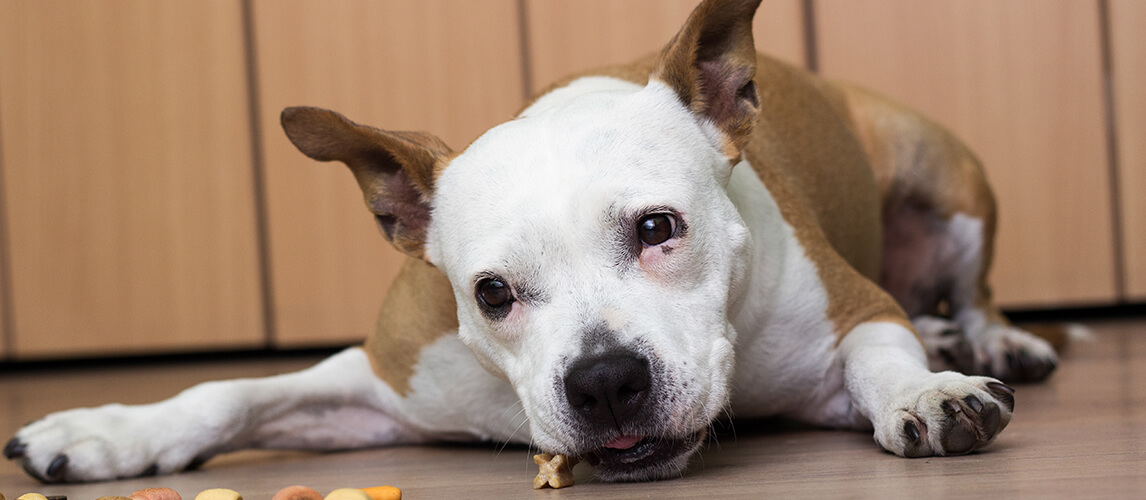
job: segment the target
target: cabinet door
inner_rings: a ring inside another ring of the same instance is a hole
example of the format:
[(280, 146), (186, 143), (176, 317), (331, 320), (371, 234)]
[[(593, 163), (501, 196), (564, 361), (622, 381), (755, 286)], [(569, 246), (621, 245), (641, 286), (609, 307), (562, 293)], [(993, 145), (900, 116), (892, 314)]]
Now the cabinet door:
[(352, 0), (335, 2), (255, 0), (254, 13), (268, 207), (276, 345), (289, 346), (341, 343), (361, 340), (372, 330), (377, 310), (403, 258), (380, 235), (349, 170), (340, 163), (319, 164), (303, 156), (288, 142), (279, 125), (279, 113), (286, 106), (311, 105), (335, 110), (358, 122), (392, 130), (425, 130), (436, 134), (459, 151), (486, 129), (511, 118), (523, 103), (517, 2), (513, 0), (466, 2), (445, 0), (409, 1)]
[(15, 356), (28, 358), (261, 345), (265, 337), (259, 280), (251, 151), (240, 4), (238, 0), (208, 2), (0, 0), (0, 136), (9, 235)]
[[(673, 38), (699, 0), (665, 0), (654, 2), (639, 0), (528, 0), (526, 4), (529, 41), (532, 91), (536, 92), (568, 74), (604, 65), (627, 63), (645, 55), (657, 52)], [(800, 0), (765, 0), (757, 12), (753, 31), (758, 49), (798, 65), (804, 65), (803, 19)]]
[(1146, 85), (1146, 32), (1142, 31), (1146, 23), (1146, 3), (1139, 0), (1112, 0), (1109, 4), (1113, 86), (1119, 166), (1118, 174), (1120, 193), (1124, 267), (1127, 298), (1132, 301), (1146, 301)]
[(1111, 302), (1115, 298), (1111, 198), (1105, 137), (1099, 21), (1096, 2), (1049, 0), (1038, 2), (1000, 2), (992, 0), (856, 0), (845, 2), (822, 1), (815, 4), (820, 66), (826, 76), (854, 81), (917, 107), (961, 136), (982, 159), (999, 201), (999, 232), (992, 280), (998, 301), (1007, 306), (1044, 306)]

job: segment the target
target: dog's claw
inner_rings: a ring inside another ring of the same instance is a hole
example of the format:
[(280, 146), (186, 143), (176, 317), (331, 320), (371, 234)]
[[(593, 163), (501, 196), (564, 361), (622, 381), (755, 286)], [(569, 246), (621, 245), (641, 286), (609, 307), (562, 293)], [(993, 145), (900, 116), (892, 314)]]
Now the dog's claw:
[(1015, 389), (1002, 383), (996, 382), (989, 382), (987, 385), (988, 390), (994, 397), (1007, 406), (1008, 410), (1012, 412), (1014, 411), (1015, 404), (1014, 397)]
[(963, 401), (977, 414), (981, 413), (983, 409), (983, 403), (977, 398), (973, 396), (967, 396)]
[(56, 456), (49, 465), (46, 471), (46, 475), (49, 480), (55, 481), (59, 481), (65, 473), (69, 460), (67, 455), (62, 454)]
[(27, 450), (27, 445), (15, 437), (8, 441), (8, 442), (4, 448), (3, 453), (7, 459), (15, 459), (24, 457)]
[(908, 438), (912, 443), (916, 443), (920, 438), (920, 432), (915, 422), (910, 420), (906, 420), (904, 424), (904, 431)]

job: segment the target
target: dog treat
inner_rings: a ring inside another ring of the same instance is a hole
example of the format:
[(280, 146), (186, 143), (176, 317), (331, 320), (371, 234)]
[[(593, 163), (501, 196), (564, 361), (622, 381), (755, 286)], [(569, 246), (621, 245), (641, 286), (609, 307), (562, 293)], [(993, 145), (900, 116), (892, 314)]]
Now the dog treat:
[(116, 495), (117, 496), (102, 496), (96, 499), (97, 500), (133, 500), (129, 497), (120, 496)]
[(323, 496), (315, 490), (305, 486), (297, 485), (289, 486), (278, 491), (271, 500), (323, 500)]
[(149, 488), (138, 490), (130, 494), (129, 498), (133, 500), (182, 500), (180, 494), (171, 488), (157, 487), (155, 488)]
[(325, 500), (372, 500), (370, 496), (363, 490), (351, 488), (340, 488), (329, 493), (325, 498)]
[(578, 460), (564, 455), (538, 454), (533, 457), (534, 461), (539, 467), (539, 472), (533, 482), (534, 489), (540, 489), (548, 486), (555, 489), (574, 485), (572, 470)]
[(375, 487), (365, 488), (362, 490), (368, 494), (372, 500), (401, 500), (402, 494), (400, 489), (389, 485), (384, 485)]
[(37, 493), (26, 493), (16, 498), (19, 500), (47, 500), (47, 497), (41, 494)]
[(243, 500), (241, 495), (237, 492), (233, 490), (222, 488), (217, 488), (213, 489), (209, 489), (201, 492), (195, 497), (195, 500)]

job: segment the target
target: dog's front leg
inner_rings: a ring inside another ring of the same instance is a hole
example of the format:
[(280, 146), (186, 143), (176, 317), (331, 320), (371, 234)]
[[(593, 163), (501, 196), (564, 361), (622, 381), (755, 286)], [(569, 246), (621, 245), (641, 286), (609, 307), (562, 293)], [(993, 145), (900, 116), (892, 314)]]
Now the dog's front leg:
[(872, 422), (875, 440), (881, 447), (900, 456), (913, 457), (967, 453), (990, 443), (1010, 421), (1014, 407), (1013, 390), (993, 378), (967, 376), (954, 372), (933, 373), (928, 370), (926, 355), (919, 341), (907, 327), (891, 322), (865, 322), (852, 329), (840, 342), (839, 351), (843, 361), (845, 385), (856, 410)]
[(130, 406), (115, 404), (94, 408), (82, 408), (52, 414), (21, 429), (5, 448), (6, 457), (22, 461), (28, 473), (45, 482), (93, 481), (174, 472), (197, 466), (215, 454), (245, 448), (286, 448), (320, 450), (355, 448), (422, 440), (420, 432), (396, 419), (398, 400), (387, 386), (375, 376), (364, 351), (353, 347), (307, 370), (268, 378), (207, 382), (191, 388), (170, 399), (158, 403)]

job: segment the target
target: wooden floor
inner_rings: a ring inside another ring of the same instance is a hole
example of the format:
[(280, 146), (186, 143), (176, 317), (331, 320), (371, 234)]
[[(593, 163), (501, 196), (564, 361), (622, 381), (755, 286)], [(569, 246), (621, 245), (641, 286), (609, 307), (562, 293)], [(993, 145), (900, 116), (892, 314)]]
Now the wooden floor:
[[(280, 487), (304, 483), (324, 493), (339, 487), (362, 487), (389, 484), (402, 488), (406, 498), (671, 498), (728, 497), (1034, 498), (1146, 498), (1146, 320), (1093, 323), (1098, 340), (1073, 345), (1048, 383), (1018, 387), (1015, 419), (990, 448), (966, 457), (903, 459), (881, 452), (868, 434), (802, 429), (776, 422), (740, 422), (697, 458), (685, 478), (644, 484), (604, 484), (592, 482), (588, 468), (576, 468), (578, 484), (570, 489), (533, 491), (530, 483), (536, 469), (527, 450), (490, 445), (470, 446), (408, 447), (321, 455), (283, 452), (245, 452), (217, 458), (198, 471), (172, 476), (87, 485), (43, 486), (30, 479), (12, 462), (0, 462), (0, 491), (11, 500), (30, 490), (84, 500), (155, 486), (171, 486), (189, 500), (204, 488), (225, 487), (237, 490), (248, 500), (269, 499)], [(10, 435), (18, 426), (49, 411), (113, 401), (144, 402), (171, 395), (190, 384), (207, 379), (263, 375), (305, 367), (312, 360), (195, 364), (160, 368), (149, 366), (0, 375), (0, 434)]]

